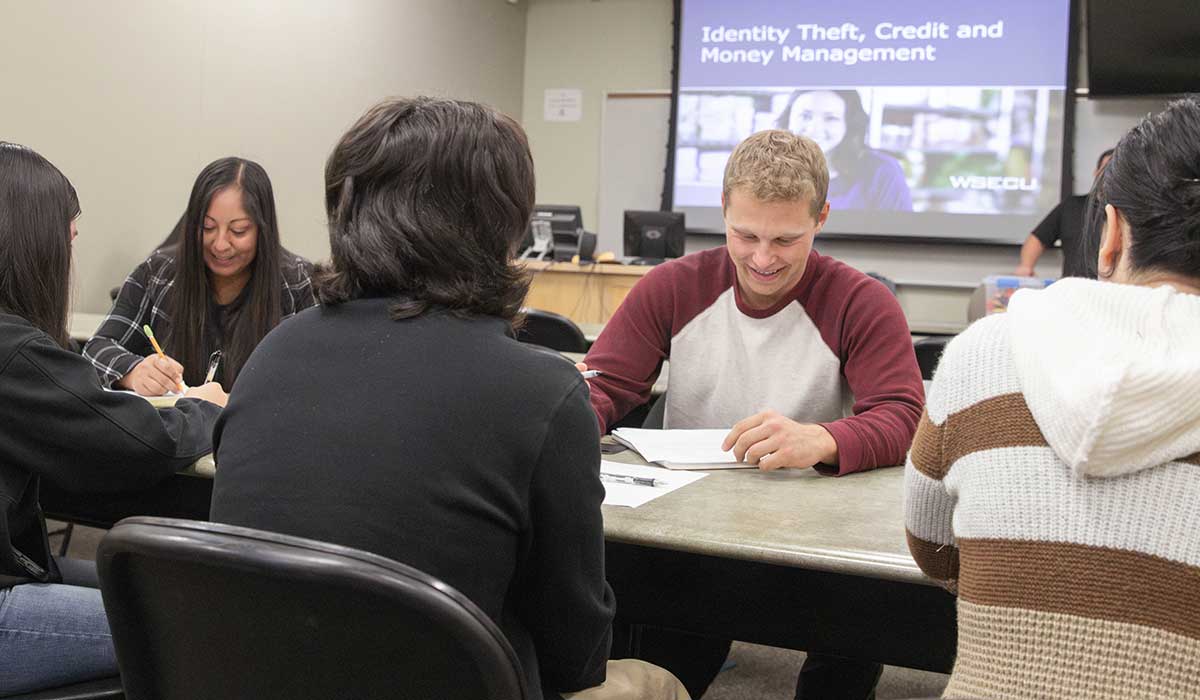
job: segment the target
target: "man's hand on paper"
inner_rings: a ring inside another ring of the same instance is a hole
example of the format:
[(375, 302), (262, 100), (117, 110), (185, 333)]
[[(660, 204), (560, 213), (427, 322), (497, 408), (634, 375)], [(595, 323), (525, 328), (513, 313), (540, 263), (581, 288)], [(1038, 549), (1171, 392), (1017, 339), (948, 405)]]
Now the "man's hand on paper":
[(831, 434), (820, 425), (799, 423), (772, 410), (767, 410), (739, 421), (728, 434), (722, 444), (723, 451), (732, 449), (738, 461), (757, 466), (764, 471), (782, 468), (807, 468), (819, 463), (836, 464), (838, 456), (837, 445)]
[(143, 396), (161, 396), (172, 391), (177, 391), (182, 381), (183, 367), (179, 362), (168, 356), (160, 357), (156, 354), (151, 354), (134, 366), (132, 370), (113, 384), (118, 388), (131, 390)]

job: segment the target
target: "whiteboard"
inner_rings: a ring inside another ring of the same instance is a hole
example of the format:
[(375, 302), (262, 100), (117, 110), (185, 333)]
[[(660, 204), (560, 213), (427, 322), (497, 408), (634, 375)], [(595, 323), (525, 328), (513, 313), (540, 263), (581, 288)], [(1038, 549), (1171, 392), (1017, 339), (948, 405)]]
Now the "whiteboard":
[(605, 95), (601, 119), (601, 140), (598, 206), (597, 252), (611, 251), (623, 255), (623, 211), (628, 210), (660, 210), (669, 135), (671, 98), (669, 91), (642, 91), (638, 92), (611, 92)]

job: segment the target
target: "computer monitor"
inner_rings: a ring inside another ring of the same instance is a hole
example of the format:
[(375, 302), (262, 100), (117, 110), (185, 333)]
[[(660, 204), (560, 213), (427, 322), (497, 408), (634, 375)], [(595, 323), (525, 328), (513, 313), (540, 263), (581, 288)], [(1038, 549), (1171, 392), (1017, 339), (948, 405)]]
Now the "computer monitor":
[(627, 210), (624, 214), (624, 256), (658, 261), (680, 257), (684, 254), (685, 234), (685, 214), (677, 212), (649, 211), (637, 211)]
[(582, 218), (580, 207), (575, 205), (551, 205), (535, 204), (531, 219), (531, 226), (533, 221), (545, 221), (550, 223), (553, 239), (553, 259), (558, 260), (569, 260), (579, 251), (580, 235), (583, 229)]

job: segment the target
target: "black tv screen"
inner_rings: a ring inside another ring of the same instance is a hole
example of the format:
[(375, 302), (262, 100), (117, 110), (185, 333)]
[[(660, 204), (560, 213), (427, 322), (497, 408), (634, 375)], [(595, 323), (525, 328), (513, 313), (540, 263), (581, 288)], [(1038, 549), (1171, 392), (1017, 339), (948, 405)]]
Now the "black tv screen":
[(1183, 0), (1149, 0), (1132, 5), (1128, 0), (1089, 0), (1087, 12), (1087, 36), (1088, 92), (1093, 96), (1168, 94), (1200, 91), (1200, 5)]
[(724, 233), (720, 200), (724, 167), (734, 146), (753, 132), (777, 127), (805, 134), (823, 147), (832, 175), (828, 200), (832, 208), (824, 233), (1008, 243), (1019, 243), (1063, 196), (1070, 111), (1071, 0), (1012, 0), (986, 3), (957, 0), (846, 0), (837, 3), (808, 0), (680, 0), (669, 194), (673, 210), (686, 213), (690, 231)]

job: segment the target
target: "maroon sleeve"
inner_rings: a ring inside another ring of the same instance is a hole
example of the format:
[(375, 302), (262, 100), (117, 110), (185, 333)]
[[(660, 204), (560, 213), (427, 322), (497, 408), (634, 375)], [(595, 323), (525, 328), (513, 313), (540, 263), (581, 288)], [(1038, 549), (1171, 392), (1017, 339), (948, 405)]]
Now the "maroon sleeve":
[(652, 387), (660, 372), (662, 361), (669, 356), (672, 311), (671, 290), (669, 270), (661, 267), (650, 272), (635, 284), (590, 349), (584, 361), (590, 369), (600, 370), (604, 374), (588, 380), (591, 403), (597, 417), (601, 434), (635, 407), (648, 401)]
[(591, 348), (584, 361), (591, 368), (605, 373), (588, 381), (591, 391), (591, 403), (598, 419), (601, 434), (636, 407), (647, 402), (664, 360), (669, 358), (672, 338), (734, 283), (734, 272), (724, 246), (689, 255), (661, 264), (644, 276), (630, 291)]
[(820, 286), (813, 294), (827, 297), (823, 302), (813, 298), (805, 307), (830, 309), (831, 301), (836, 312), (822, 315), (817, 324), (825, 340), (841, 359), (843, 372), (854, 398), (851, 417), (823, 424), (838, 444), (838, 468), (819, 468), (822, 473), (842, 475), (878, 467), (902, 464), (912, 441), (924, 403), (924, 387), (905, 316), (896, 299), (885, 286), (843, 265), (843, 282)]

